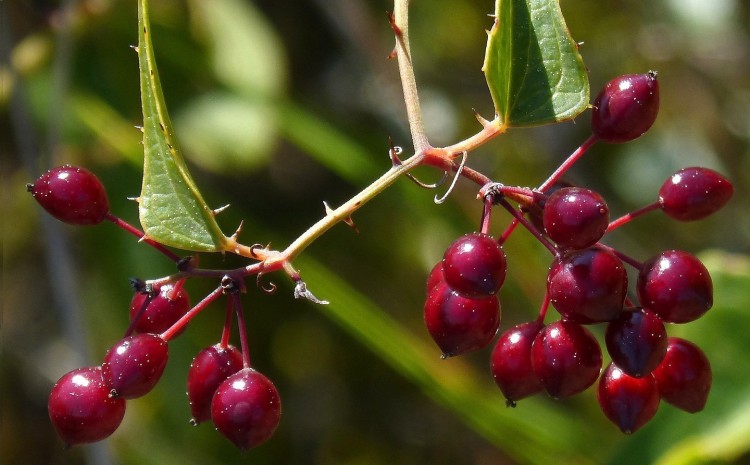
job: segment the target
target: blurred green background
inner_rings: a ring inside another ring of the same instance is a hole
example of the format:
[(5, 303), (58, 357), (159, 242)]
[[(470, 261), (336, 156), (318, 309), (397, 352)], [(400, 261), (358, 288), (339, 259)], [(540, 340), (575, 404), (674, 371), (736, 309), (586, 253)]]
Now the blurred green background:
[[(692, 416), (663, 403), (654, 420), (633, 436), (624, 436), (599, 412), (593, 389), (563, 402), (536, 396), (508, 410), (487, 369), (490, 349), (444, 362), (422, 325), (425, 276), (453, 239), (477, 228), (481, 211), (474, 186), (462, 181), (444, 205), (434, 205), (433, 194), (403, 179), (354, 215), (359, 234), (342, 225), (331, 230), (295, 262), (314, 294), (332, 303), (326, 307), (295, 300), (283, 275), (266, 276), (280, 287), (272, 297), (251, 286), (245, 298), (254, 366), (272, 379), (282, 395), (284, 415), (276, 437), (258, 449), (242, 455), (208, 425), (190, 428), (184, 378), (193, 355), (220, 338), (224, 305), (208, 308), (170, 348), (170, 363), (160, 384), (147, 397), (129, 402), (124, 424), (107, 442), (64, 451), (47, 418), (46, 397), (55, 380), (76, 366), (96, 364), (127, 327), (131, 277), (156, 278), (173, 272), (170, 262), (111, 225), (75, 229), (49, 219), (25, 192), (25, 184), (53, 165), (74, 162), (95, 171), (107, 186), (114, 213), (137, 224), (134, 198), (140, 191), (140, 108), (136, 54), (128, 47), (136, 42), (136, 2), (115, 0), (0, 2), (3, 62), (0, 71), (0, 140), (2, 144), (3, 300), (0, 461), (4, 464), (217, 464), (245, 462), (283, 464), (683, 464), (750, 463), (750, 338), (750, 218), (748, 214), (750, 111), (750, 5), (742, 0), (562, 1), (563, 11), (590, 71), (592, 94), (615, 75), (658, 70), (661, 87), (661, 113), (650, 133), (626, 145), (598, 145), (575, 167), (569, 179), (603, 192), (615, 217), (653, 200), (665, 177), (690, 164), (712, 167), (729, 176), (735, 185), (735, 199), (720, 213), (699, 223), (676, 223), (654, 212), (606, 238), (609, 243), (642, 260), (668, 247), (697, 252), (713, 273), (716, 297), (715, 308), (699, 321), (667, 330), (699, 343), (714, 366), (714, 387), (705, 411)], [(388, 138), (410, 150), (396, 63), (386, 59), (394, 42), (384, 13), (393, 7), (386, 0), (161, 0), (152, 2), (153, 39), (167, 104), (194, 177), (211, 206), (232, 205), (218, 220), (227, 233), (244, 220), (243, 242), (283, 247), (324, 214), (322, 201), (338, 206), (388, 168)], [(493, 108), (480, 68), (494, 4), (489, 0), (416, 0), (411, 9), (412, 49), (431, 144), (448, 145), (479, 131), (472, 109), (490, 118)], [(589, 134), (587, 113), (570, 123), (509, 132), (471, 155), (469, 164), (505, 184), (536, 186)], [(535, 316), (543, 293), (550, 254), (521, 230), (508, 242), (509, 277), (501, 293), (504, 329)], [(243, 263), (234, 257), (201, 256), (201, 265), (227, 269)], [(194, 303), (216, 283), (197, 279), (187, 285)], [(492, 230), (502, 232), (508, 215), (496, 213)], [(426, 169), (418, 174), (428, 182), (439, 175)]]

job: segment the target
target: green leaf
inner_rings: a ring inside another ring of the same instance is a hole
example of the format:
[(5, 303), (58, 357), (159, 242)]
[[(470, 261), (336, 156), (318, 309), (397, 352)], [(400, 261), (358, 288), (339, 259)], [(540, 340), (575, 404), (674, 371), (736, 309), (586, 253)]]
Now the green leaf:
[(589, 99), (589, 86), (587, 73), (576, 43), (570, 35), (561, 12), (558, 0), (496, 0), (495, 21), (489, 33), (483, 68), (493, 100), (496, 112), (504, 126), (530, 126), (558, 122), (572, 119), (587, 108)]
[(210, 252), (226, 250), (227, 240), (215, 220), (213, 211), (206, 203), (190, 175), (177, 143), (164, 100), (154, 57), (147, 0), (140, 0), (138, 9), (139, 15), (139, 38), (138, 49), (143, 120), (144, 169), (142, 189), (139, 201), (139, 214), (141, 224), (147, 237), (164, 244), (185, 250)]

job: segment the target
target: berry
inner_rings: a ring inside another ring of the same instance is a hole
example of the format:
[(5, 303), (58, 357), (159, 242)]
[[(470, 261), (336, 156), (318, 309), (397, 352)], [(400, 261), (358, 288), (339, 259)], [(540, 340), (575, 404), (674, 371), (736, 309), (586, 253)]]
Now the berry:
[(491, 356), (490, 368), (495, 381), (505, 397), (509, 406), (514, 406), (516, 401), (537, 393), (542, 390), (542, 385), (533, 371), (531, 364), (531, 348), (535, 338), (544, 325), (536, 320), (516, 325), (502, 334), (496, 344)]
[(656, 382), (653, 376), (649, 375), (639, 378), (631, 377), (611, 362), (602, 375), (599, 383), (597, 395), (599, 405), (607, 418), (618, 426), (623, 433), (630, 434), (641, 428), (645, 424), (654, 416), (659, 406), (660, 398)]
[(584, 391), (596, 381), (602, 365), (602, 355), (598, 343), (592, 334), (582, 326), (570, 321), (562, 320), (550, 324), (541, 330), (537, 335), (532, 345), (531, 352), (532, 369), (549, 395), (554, 398), (565, 398)]
[(622, 310), (627, 288), (627, 274), (623, 264), (614, 254), (600, 248), (589, 248), (583, 250), (570, 252), (556, 259), (551, 266), (548, 276), (548, 290), (551, 303), (566, 319), (584, 324), (609, 321), (618, 316)]
[(662, 320), (654, 313), (646, 309), (635, 309), (631, 311), (624, 311), (615, 319), (608, 324), (605, 335), (606, 347), (614, 363), (624, 372), (630, 376), (638, 378), (650, 374), (659, 364), (666, 354), (667, 346), (667, 334)]
[(659, 106), (659, 89), (656, 72), (650, 72), (645, 74), (633, 74), (620, 76), (607, 83), (598, 95), (593, 105), (591, 125), (594, 135), (604, 141), (612, 143), (621, 143), (630, 141), (637, 138), (646, 132), (652, 125), (657, 117)]
[(441, 350), (445, 358), (481, 349), (489, 344), (496, 333), (500, 323), (500, 306), (497, 296), (493, 295), (480, 299), (474, 299), (466, 297), (453, 290), (446, 283), (441, 282), (430, 291), (427, 297), (424, 309), (424, 318), (427, 329)]
[(105, 383), (109, 388), (111, 397), (121, 397), (127, 399), (137, 398), (146, 394), (154, 387), (162, 375), (168, 359), (168, 343), (158, 335), (147, 333), (129, 336), (123, 339), (106, 353), (102, 367), (102, 373)]
[(444, 282), (443, 265), (441, 260), (433, 267), (428, 277), (426, 284), (426, 290), (428, 294), (439, 282)]
[(681, 221), (689, 221), (698, 220), (708, 216), (722, 208), (730, 199), (733, 194), (733, 187), (731, 182), (715, 171), (706, 168), (690, 167), (678, 171), (665, 181), (659, 192), (659, 206), (668, 216)]
[(87, 367), (74, 370), (62, 376), (53, 387), (48, 399), (48, 410), (50, 419), (57, 433), (67, 446), (99, 441), (111, 435), (119, 426), (124, 416), (126, 405), (124, 399), (110, 398), (110, 389), (103, 383), (101, 367)]
[(642, 305), (656, 313), (665, 321), (673, 323), (684, 323), (696, 320), (708, 311), (713, 306), (713, 290), (712, 281), (708, 271), (702, 263), (690, 253), (677, 250), (670, 250), (661, 253), (644, 263), (639, 274), (637, 286), (638, 295)]
[(656, 369), (653, 374), (656, 380), (660, 394), (665, 401), (689, 413), (695, 413), (701, 411), (705, 406), (712, 383), (712, 373), (710, 363), (701, 349), (689, 341), (674, 337), (670, 337), (666, 355), (663, 361)]
[(475, 298), (484, 298), (497, 293), (502, 285), (506, 274), (506, 258), (502, 247), (489, 235), (478, 233), (463, 235), (448, 247), (444, 255), (443, 262), (443, 272), (445, 280), (452, 289), (466, 297)]
[(211, 403), (211, 414), (212, 420), (218, 431), (239, 448), (245, 450), (258, 446), (269, 439), (276, 430), (280, 420), (281, 408), (278, 392), (272, 382), (261, 373), (251, 368), (244, 368), (223, 381), (216, 390)]
[(212, 398), (219, 385), (231, 375), (242, 369), (243, 365), (242, 355), (234, 346), (223, 347), (217, 344), (200, 351), (193, 360), (189, 369), (187, 377), (187, 392), (192, 416), (191, 423), (195, 425), (211, 419), (211, 404)]
[(82, 168), (67, 165), (51, 169), (38, 178), (34, 184), (28, 186), (29, 191), (41, 206), (54, 217), (63, 222), (76, 225), (94, 225), (102, 222), (106, 217), (109, 211), (109, 204), (105, 189), (97, 177), (92, 173)]
[[(173, 283), (167, 283), (155, 289), (156, 294), (147, 302), (148, 294), (137, 292), (132, 299), (130, 306), (130, 317), (131, 321), (138, 318), (134, 328), (135, 332), (142, 333), (161, 333), (167, 330), (185, 314), (190, 309), (190, 300), (187, 292), (182, 286), (175, 292)], [(181, 334), (187, 326), (185, 326), (176, 334)]]
[(583, 249), (593, 245), (599, 241), (604, 234), (609, 223), (609, 209), (603, 198), (596, 192), (589, 189), (578, 187), (566, 187), (558, 190), (549, 196), (545, 204), (543, 212), (543, 224), (548, 236), (561, 247), (573, 249)]

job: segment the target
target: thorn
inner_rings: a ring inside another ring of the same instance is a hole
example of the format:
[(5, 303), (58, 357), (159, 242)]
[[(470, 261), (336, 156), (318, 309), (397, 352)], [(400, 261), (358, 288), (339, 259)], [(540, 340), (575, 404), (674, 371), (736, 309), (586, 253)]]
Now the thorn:
[(392, 12), (385, 12), (391, 27), (397, 37), (401, 38), (403, 35), (403, 33), (399, 27), (397, 26), (395, 21), (395, 17)]
[(399, 166), (403, 163), (399, 157), (403, 152), (403, 149), (399, 146), (393, 146), (393, 142), (391, 137), (389, 137), (389, 156), (392, 162), (393, 166)]
[(127, 197), (126, 199), (130, 201), (133, 201), (137, 203), (140, 203), (140, 197)]
[(139, 47), (136, 45), (130, 45), (130, 48), (133, 50), (137, 53), (139, 53)]
[(230, 207), (230, 204), (226, 204), (228, 205), (225, 205), (216, 209), (212, 210), (212, 214), (215, 216), (216, 216), (224, 211)]
[(397, 56), (397, 49), (394, 45), (394, 47), (390, 53), (388, 54), (387, 59), (390, 60), (395, 59)]
[(300, 279), (296, 283), (294, 291), (294, 295), (295, 299), (306, 299), (314, 303), (318, 304), (325, 305), (329, 304), (329, 301), (321, 300), (316, 297), (308, 290), (305, 282)]
[(351, 215), (350, 215), (343, 219), (343, 220), (345, 224), (354, 230), (354, 232), (358, 233), (360, 232), (353, 219)]
[(231, 238), (232, 240), (237, 241), (237, 239), (242, 230), (244, 222), (242, 219), (236, 230), (232, 235)]
[(327, 216), (333, 213), (334, 210), (332, 209), (331, 208), (326, 201), (323, 201), (324, 206), (325, 210)]
[(477, 109), (471, 109), (474, 111), (474, 115), (481, 125), (486, 128), (486, 127), (490, 126), (491, 123), (479, 114), (476, 110)]
[(134, 127), (138, 130), (143, 133), (144, 131), (144, 130), (143, 126), (135, 125)]

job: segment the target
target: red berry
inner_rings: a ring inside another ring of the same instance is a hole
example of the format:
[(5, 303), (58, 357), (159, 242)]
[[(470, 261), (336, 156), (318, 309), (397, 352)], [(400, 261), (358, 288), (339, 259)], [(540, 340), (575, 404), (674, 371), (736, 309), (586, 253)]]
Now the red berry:
[(168, 359), (168, 343), (158, 335), (146, 333), (129, 336), (123, 339), (115, 346), (109, 349), (105, 357), (102, 366), (103, 379), (111, 391), (110, 396), (128, 399), (140, 397), (152, 390), (162, 375)]
[(659, 192), (659, 204), (666, 215), (681, 221), (689, 221), (698, 220), (708, 216), (722, 208), (730, 199), (733, 194), (733, 187), (731, 182), (718, 173), (707, 168), (690, 167), (678, 171), (665, 181)]
[(258, 446), (268, 440), (276, 430), (280, 420), (281, 408), (278, 392), (272, 382), (266, 377), (252, 368), (244, 368), (223, 381), (217, 389), (213, 397), (211, 407), (211, 414), (212, 420), (218, 431), (239, 448), (245, 450)]
[(710, 363), (701, 349), (689, 341), (674, 337), (670, 337), (666, 357), (653, 373), (657, 383), (660, 394), (665, 401), (689, 413), (695, 413), (704, 409), (712, 383), (712, 373)]
[(659, 88), (656, 73), (651, 72), (644, 74), (633, 74), (620, 76), (607, 83), (597, 97), (593, 105), (591, 122), (594, 135), (600, 139), (612, 143), (623, 143), (637, 138), (647, 131), (652, 125), (657, 117), (659, 106)]
[(444, 282), (443, 265), (441, 260), (433, 267), (428, 277), (426, 284), (426, 292), (429, 293), (439, 282)]
[(187, 391), (192, 417), (191, 423), (196, 425), (211, 418), (211, 402), (214, 394), (220, 384), (231, 375), (242, 369), (243, 361), (241, 353), (233, 346), (222, 347), (218, 344), (200, 351), (192, 361), (187, 377)]
[(548, 236), (561, 247), (572, 249), (584, 249), (597, 243), (603, 236), (609, 223), (609, 209), (603, 198), (595, 191), (579, 187), (567, 187), (558, 190), (549, 196), (545, 204), (543, 212), (543, 224)]
[(441, 282), (430, 291), (427, 297), (424, 309), (424, 318), (426, 326), (430, 334), (441, 350), (444, 358), (462, 354), (480, 349), (488, 345), (496, 333), (500, 323), (500, 306), (497, 296), (493, 295), (480, 299), (474, 299), (466, 297), (454, 291), (445, 283)]
[(637, 378), (629, 376), (614, 364), (610, 363), (602, 375), (598, 388), (598, 402), (603, 412), (607, 418), (618, 426), (623, 433), (630, 434), (641, 428), (654, 416), (658, 408), (660, 400), (659, 392), (654, 377), (650, 374), (641, 378)]
[(638, 295), (642, 306), (651, 310), (657, 314), (665, 321), (673, 323), (684, 323), (696, 320), (708, 311), (713, 305), (713, 290), (712, 281), (708, 271), (702, 263), (690, 253), (677, 250), (670, 250), (661, 253), (644, 263), (639, 275), (637, 286)]
[(489, 235), (478, 233), (464, 235), (458, 239), (446, 250), (443, 260), (443, 272), (445, 280), (453, 290), (467, 297), (476, 298), (483, 298), (497, 293), (504, 282), (506, 271), (506, 258), (502, 247)]
[(537, 335), (532, 345), (531, 353), (532, 369), (549, 395), (554, 398), (565, 398), (584, 391), (596, 381), (602, 365), (602, 355), (598, 343), (592, 334), (582, 326), (570, 321), (561, 320), (550, 324), (541, 330)]
[(624, 311), (615, 319), (608, 324), (605, 335), (605, 340), (608, 351), (614, 363), (629, 376), (640, 377), (650, 374), (659, 364), (665, 356), (667, 348), (667, 334), (662, 320), (654, 313), (646, 309), (634, 309), (630, 311)]
[(105, 189), (97, 177), (92, 173), (82, 168), (67, 165), (51, 169), (38, 178), (34, 184), (29, 186), (29, 190), (40, 205), (55, 218), (67, 223), (77, 225), (94, 225), (103, 221), (109, 211), (109, 204)]
[(531, 348), (535, 338), (544, 325), (539, 322), (533, 321), (516, 325), (502, 334), (496, 344), (491, 356), (491, 372), (496, 383), (507, 400), (508, 405), (515, 405), (516, 401), (537, 393), (543, 389), (542, 385), (533, 371), (531, 363)]
[(56, 431), (67, 446), (99, 441), (111, 435), (119, 426), (124, 416), (126, 405), (124, 399), (109, 397), (110, 389), (103, 383), (101, 367), (87, 367), (74, 370), (62, 376), (53, 387), (48, 399), (48, 410), (50, 419)]
[(551, 266), (548, 277), (548, 290), (551, 303), (566, 319), (584, 324), (609, 321), (617, 317), (622, 311), (627, 288), (627, 274), (623, 264), (614, 254), (600, 248), (590, 248), (571, 252), (556, 259)]
[[(187, 292), (182, 286), (175, 292), (173, 283), (167, 283), (155, 289), (156, 294), (149, 300), (147, 294), (138, 292), (134, 295), (130, 305), (130, 319), (138, 318), (134, 330), (139, 333), (162, 333), (168, 329), (183, 316), (190, 308), (190, 300)], [(176, 334), (180, 334), (185, 330), (185, 326)]]

